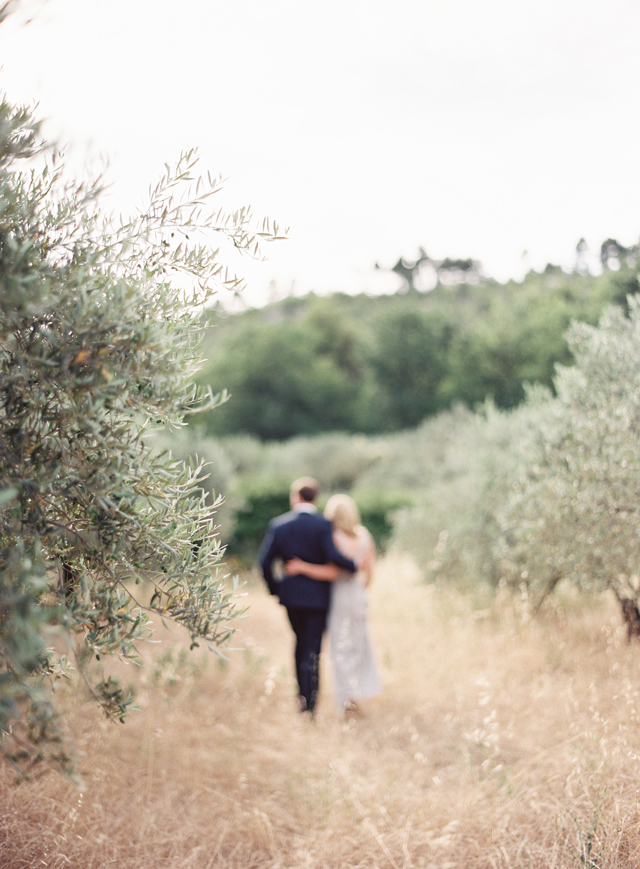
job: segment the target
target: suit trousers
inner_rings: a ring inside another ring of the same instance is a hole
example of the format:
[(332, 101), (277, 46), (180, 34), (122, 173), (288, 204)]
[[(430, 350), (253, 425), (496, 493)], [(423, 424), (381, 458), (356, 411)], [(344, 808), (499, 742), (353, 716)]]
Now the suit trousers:
[(321, 644), (327, 621), (327, 609), (312, 609), (293, 607), (287, 607), (288, 617), (296, 638), (295, 651), (295, 662), (301, 709), (313, 712), (315, 708), (319, 687), (319, 667)]

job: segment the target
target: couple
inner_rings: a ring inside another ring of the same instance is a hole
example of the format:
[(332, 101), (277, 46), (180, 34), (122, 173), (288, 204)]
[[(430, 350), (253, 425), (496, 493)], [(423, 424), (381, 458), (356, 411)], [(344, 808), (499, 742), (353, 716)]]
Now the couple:
[[(380, 686), (366, 621), (367, 601), (365, 587), (370, 581), (375, 553), (371, 535), (360, 523), (357, 507), (349, 496), (337, 495), (330, 499), (323, 518), (315, 506), (319, 486), (313, 478), (301, 478), (292, 484), (290, 494), (291, 511), (271, 521), (260, 551), (259, 563), (270, 593), (278, 596), (287, 613), (295, 638), (295, 662), (299, 693), (300, 710), (313, 716), (319, 687), (319, 660), (323, 633), (328, 625), (337, 704), (343, 712), (350, 713), (356, 710), (355, 701), (378, 694)], [(273, 570), (275, 561), (282, 561), (286, 572), (279, 581)]]

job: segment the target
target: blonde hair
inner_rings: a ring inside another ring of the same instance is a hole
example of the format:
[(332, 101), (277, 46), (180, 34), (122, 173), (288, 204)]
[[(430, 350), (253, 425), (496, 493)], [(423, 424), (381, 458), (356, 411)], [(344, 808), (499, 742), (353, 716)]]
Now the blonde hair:
[(338, 494), (331, 497), (327, 503), (324, 512), (325, 517), (331, 521), (334, 527), (351, 536), (355, 536), (357, 530), (361, 524), (361, 517), (357, 506), (353, 499), (347, 495), (343, 494)]

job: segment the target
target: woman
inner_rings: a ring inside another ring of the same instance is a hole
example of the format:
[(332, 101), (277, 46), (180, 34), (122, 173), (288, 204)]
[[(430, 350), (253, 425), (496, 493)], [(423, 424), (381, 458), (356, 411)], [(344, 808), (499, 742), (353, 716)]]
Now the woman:
[(331, 604), (328, 621), (328, 630), (336, 700), (340, 709), (346, 714), (354, 715), (358, 713), (357, 701), (380, 693), (380, 682), (368, 628), (368, 598), (366, 589), (371, 582), (375, 557), (375, 547), (370, 532), (362, 525), (357, 505), (349, 496), (340, 494), (329, 499), (323, 514), (333, 523), (335, 545), (342, 553), (362, 565), (357, 574), (342, 573), (334, 564), (319, 565), (308, 563), (296, 558), (288, 562), (285, 569), (290, 574), (302, 573), (313, 578), (333, 581)]

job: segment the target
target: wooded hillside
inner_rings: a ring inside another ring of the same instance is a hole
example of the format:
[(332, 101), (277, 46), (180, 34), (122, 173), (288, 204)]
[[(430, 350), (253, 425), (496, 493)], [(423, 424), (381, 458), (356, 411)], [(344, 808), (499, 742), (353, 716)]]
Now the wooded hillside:
[(608, 304), (625, 304), (627, 296), (638, 291), (636, 252), (609, 240), (601, 246), (602, 274), (591, 275), (578, 262), (572, 274), (550, 264), (542, 273), (530, 272), (522, 283), (497, 281), (458, 269), (436, 272), (434, 289), (420, 292), (406, 274), (404, 291), (388, 296), (347, 295), (290, 297), (264, 308), (229, 314), (218, 308), (207, 313), (212, 325), (206, 351), (207, 363), (199, 378), (216, 393), (227, 389), (233, 398), (224, 406), (196, 421), (206, 435), (249, 434), (265, 439), (286, 439), (297, 435), (336, 431), (379, 433), (401, 431), (459, 403), (472, 407), (490, 397), (499, 408), (511, 408), (522, 402), (526, 382), (552, 386), (555, 363), (570, 364), (571, 358), (564, 335), (572, 320), (595, 324)]

